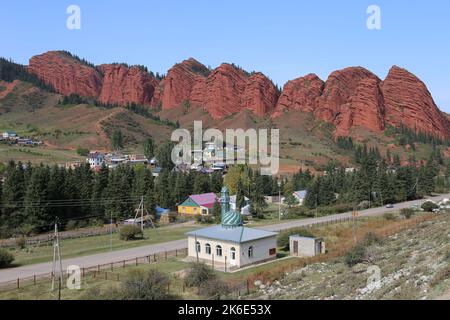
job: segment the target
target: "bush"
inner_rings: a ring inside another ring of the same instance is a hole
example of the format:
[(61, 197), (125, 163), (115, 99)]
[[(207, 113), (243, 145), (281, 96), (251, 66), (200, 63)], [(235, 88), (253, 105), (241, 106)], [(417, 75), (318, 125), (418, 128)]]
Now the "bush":
[(203, 283), (216, 279), (216, 275), (213, 269), (203, 263), (194, 263), (191, 268), (189, 272), (184, 279), (185, 281), (186, 286), (191, 287), (200, 287)]
[(65, 228), (67, 230), (74, 230), (78, 228), (78, 226), (77, 221), (73, 220), (69, 220), (66, 225)]
[(173, 298), (168, 291), (170, 281), (167, 275), (155, 269), (152, 269), (147, 271), (134, 271), (130, 272), (128, 278), (123, 283), (120, 290), (123, 300), (165, 300)]
[(346, 264), (350, 267), (354, 266), (355, 265), (364, 261), (364, 258), (366, 253), (366, 249), (364, 245), (362, 244), (358, 244), (348, 252), (346, 254), (344, 258)]
[(298, 235), (306, 237), (314, 237), (313, 232), (312, 234), (309, 230), (302, 228), (294, 228), (294, 229), (283, 231), (278, 235), (277, 242), (278, 247), (281, 247), (285, 249), (283, 250), (289, 250), (289, 237), (293, 235)]
[(366, 246), (370, 246), (375, 244), (380, 245), (381, 245), (384, 243), (383, 239), (374, 233), (372, 232), (368, 232), (365, 236), (362, 242), (363, 245)]
[(409, 208), (404, 208), (400, 210), (400, 216), (401, 214), (404, 218), (409, 219), (415, 214), (415, 211), (413, 209)]
[(388, 212), (384, 214), (383, 217), (384, 219), (389, 220), (391, 221), (396, 219), (396, 215), (390, 212)]
[(223, 281), (218, 279), (212, 279), (201, 284), (200, 287), (200, 292), (203, 296), (208, 297), (219, 296), (225, 296), (229, 294), (230, 293), (230, 289), (227, 284)]
[(24, 249), (26, 246), (26, 238), (23, 236), (16, 238), (16, 245), (18, 249)]
[(206, 224), (210, 224), (214, 222), (215, 218), (214, 216), (208, 215), (197, 215), (196, 214), (195, 219), (197, 223)]
[(88, 149), (78, 146), (76, 151), (78, 155), (83, 156), (87, 156), (89, 153), (90, 152), (89, 149)]
[(0, 248), (0, 268), (9, 267), (14, 260), (14, 256), (8, 251)]
[(425, 212), (431, 212), (434, 210), (432, 209), (437, 209), (438, 207), (438, 205), (433, 202), (429, 201), (427, 201), (423, 203), (421, 207)]
[(120, 239), (125, 241), (134, 240), (138, 238), (142, 238), (143, 236), (143, 232), (142, 234), (141, 228), (135, 225), (125, 225), (127, 226), (123, 226), (120, 230)]

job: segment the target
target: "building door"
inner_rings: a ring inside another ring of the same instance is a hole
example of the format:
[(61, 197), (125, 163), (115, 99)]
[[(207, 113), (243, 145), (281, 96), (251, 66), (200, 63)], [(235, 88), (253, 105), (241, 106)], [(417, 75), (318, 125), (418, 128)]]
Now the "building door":
[(294, 254), (298, 255), (298, 241), (293, 241), (293, 250)]
[(321, 253), (321, 241), (316, 241), (315, 244), (315, 255), (317, 255)]

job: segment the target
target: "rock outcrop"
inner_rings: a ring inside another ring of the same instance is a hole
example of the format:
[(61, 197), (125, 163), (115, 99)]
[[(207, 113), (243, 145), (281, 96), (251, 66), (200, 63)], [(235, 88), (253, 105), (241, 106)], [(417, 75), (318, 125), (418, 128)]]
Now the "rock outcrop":
[(87, 64), (66, 52), (58, 51), (52, 51), (30, 58), (28, 70), (32, 73), (35, 74), (46, 83), (52, 85), (56, 91), (64, 95), (77, 94), (87, 97), (92, 97), (97, 98), (100, 93), (102, 85), (102, 75), (96, 68)]
[(395, 66), (391, 68), (386, 79), (382, 82), (380, 87), (384, 97), (386, 117), (386, 123), (395, 126), (402, 124), (410, 128), (440, 136), (450, 136), (450, 122), (446, 116), (439, 110), (425, 84), (413, 74), (404, 69)]
[(261, 73), (249, 73), (232, 64), (225, 63), (212, 70), (192, 58), (174, 65), (160, 82), (144, 68), (135, 66), (131, 67), (121, 64), (109, 64), (95, 66), (66, 52), (52, 51), (30, 58), (29, 70), (62, 94), (67, 95), (75, 93), (87, 97), (93, 97), (104, 103), (123, 105), (132, 103), (169, 109), (185, 106), (193, 108), (203, 108), (213, 119), (220, 119), (247, 109), (260, 118), (271, 116), (277, 117), (284, 113), (294, 110), (311, 113), (318, 119), (334, 124), (336, 128), (336, 135), (348, 135), (354, 127), (362, 127), (378, 133), (384, 130), (386, 125), (398, 126), (402, 124), (410, 128), (442, 137), (450, 137), (450, 118), (439, 110), (425, 84), (414, 75), (404, 69), (394, 66), (384, 81), (369, 71), (361, 67), (350, 67), (331, 73), (325, 83), (317, 75), (311, 74), (287, 82), (280, 93), (271, 80)]
[[(375, 132), (381, 132), (387, 125), (398, 126), (402, 124), (413, 129), (442, 137), (450, 137), (450, 121), (436, 106), (430, 93), (423, 82), (405, 69), (394, 66), (390, 71), (386, 79), (382, 81), (375, 75), (366, 69), (359, 67), (348, 68), (333, 72), (324, 84), (314, 75), (310, 75), (288, 82), (284, 87), (272, 117), (277, 117), (283, 112), (291, 110), (300, 110), (314, 114), (316, 118), (334, 124), (336, 128), (336, 135), (348, 135), (353, 127), (363, 127)], [(306, 86), (305, 82), (312, 85)]]
[(99, 102), (120, 105), (125, 105), (133, 103), (141, 105), (151, 105), (154, 95), (155, 90), (158, 88), (159, 83), (152, 75), (142, 68), (137, 66), (128, 67), (128, 66), (121, 64), (107, 64), (97, 67), (103, 75), (103, 83), (99, 97)]

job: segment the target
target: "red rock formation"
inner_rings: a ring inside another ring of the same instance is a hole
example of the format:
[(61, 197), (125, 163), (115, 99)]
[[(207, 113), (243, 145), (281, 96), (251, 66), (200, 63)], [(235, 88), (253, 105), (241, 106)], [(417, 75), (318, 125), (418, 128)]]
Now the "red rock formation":
[(187, 100), (192, 107), (203, 107), (209, 112), (212, 117), (217, 119), (242, 110), (246, 108), (252, 111), (257, 115), (262, 117), (268, 115), (274, 108), (278, 95), (275, 85), (266, 77), (261, 73), (257, 73), (250, 75), (238, 68), (230, 64), (223, 64), (217, 68), (210, 72), (207, 68), (195, 60), (191, 58), (171, 68), (161, 84), (162, 89), (161, 100), (163, 109), (170, 109), (180, 105)]
[(163, 109), (168, 109), (176, 107), (180, 105), (185, 101), (189, 101), (192, 106), (202, 106), (204, 103), (204, 96), (206, 80), (209, 70), (203, 65), (194, 59), (191, 58), (173, 66), (168, 72), (167, 75), (161, 82), (161, 100)]
[(273, 111), (279, 97), (279, 93), (275, 85), (266, 76), (259, 72), (250, 76), (247, 80), (247, 82), (243, 97), (244, 107), (250, 110), (255, 114), (260, 117), (264, 117), (268, 115)]
[(143, 105), (151, 105), (155, 90), (159, 84), (157, 80), (151, 75), (148, 72), (137, 66), (129, 67), (122, 64), (106, 64), (99, 66), (99, 68), (103, 74), (103, 84), (99, 98), (99, 102), (112, 104), (125, 105), (131, 103)]
[(325, 83), (313, 74), (287, 82), (280, 94), (272, 82), (261, 73), (250, 74), (231, 64), (223, 64), (211, 71), (199, 62), (191, 58), (173, 66), (161, 82), (139, 67), (129, 67), (118, 64), (112, 64), (95, 67), (65, 52), (54, 51), (30, 58), (29, 70), (64, 95), (75, 93), (82, 96), (98, 98), (101, 102), (123, 105), (130, 103), (156, 106), (161, 104), (163, 109), (169, 109), (181, 106), (185, 100), (193, 107), (203, 107), (215, 120), (246, 109), (261, 118), (270, 115), (276, 117), (290, 110), (297, 110), (313, 113), (316, 118), (332, 123), (336, 126), (336, 135), (347, 135), (353, 127), (364, 127), (376, 132), (382, 131), (386, 124), (396, 126), (403, 125), (436, 135), (450, 137), (450, 119), (438, 109), (424, 83), (414, 75), (405, 70), (395, 66), (390, 71), (386, 79), (382, 81), (375, 75), (362, 67), (354, 67), (332, 72)]
[(299, 110), (307, 112), (314, 112), (318, 105), (319, 99), (323, 91), (324, 83), (316, 74), (310, 74), (309, 75), (292, 80), (287, 82), (284, 86), (275, 110), (274, 116), (277, 116), (284, 112), (291, 110)]
[(341, 106), (340, 113), (335, 122), (336, 126), (336, 135), (339, 136), (347, 135), (350, 133), (350, 129), (357, 126), (366, 128), (374, 132), (379, 132), (384, 130), (384, 104), (382, 95), (379, 88), (379, 79), (367, 78), (362, 80), (361, 80), (353, 95), (349, 98), (349, 102)]
[(47, 83), (51, 85), (60, 93), (65, 95), (76, 94), (87, 97), (99, 97), (102, 84), (102, 79), (101, 75), (96, 68), (90, 66), (64, 52), (58, 51), (51, 51), (31, 58), (29, 64), (28, 70), (33, 73)]
[(328, 122), (334, 123), (336, 118), (342, 113), (341, 107), (350, 102), (352, 95), (354, 95), (361, 81), (365, 79), (374, 79), (380, 81), (372, 72), (360, 67), (350, 67), (331, 73), (327, 80), (323, 91), (319, 101), (319, 106), (315, 113), (317, 117)]
[(394, 126), (398, 126), (403, 123), (405, 126), (436, 135), (450, 137), (450, 122), (446, 116), (438, 109), (432, 97), (425, 84), (413, 74), (404, 69), (394, 66), (391, 69), (387, 77), (381, 84), (381, 89), (384, 97), (386, 114), (386, 123)]

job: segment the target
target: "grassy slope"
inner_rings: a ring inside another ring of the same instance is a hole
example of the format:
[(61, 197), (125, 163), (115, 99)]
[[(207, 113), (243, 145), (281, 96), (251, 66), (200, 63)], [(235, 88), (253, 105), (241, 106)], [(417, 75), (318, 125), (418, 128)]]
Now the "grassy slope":
[[(443, 213), (436, 218), (422, 222), (414, 227), (390, 236), (381, 243), (368, 246), (368, 250), (371, 261), (353, 268), (347, 266), (341, 258), (327, 262), (312, 264), (289, 273), (287, 277), (256, 295), (256, 296), (274, 299), (409, 299), (413, 300), (422, 299), (432, 299), (440, 297), (450, 290), (450, 246), (448, 240), (448, 230), (450, 230), (450, 213)], [(378, 289), (366, 290), (369, 274), (367, 270), (369, 266), (376, 266), (380, 268), (381, 274), (381, 285)]]
[(123, 132), (128, 151), (141, 151), (141, 142), (148, 136), (152, 136), (157, 142), (169, 138), (172, 129), (156, 121), (143, 117), (123, 108), (103, 109), (87, 105), (65, 105), (61, 107), (58, 103), (61, 96), (44, 92), (26, 83), (19, 82), (5, 97), (0, 96), (0, 132), (7, 129), (16, 131), (19, 135), (32, 137), (45, 141), (45, 146), (31, 149), (27, 148), (10, 147), (5, 145), (0, 145), (0, 162), (6, 162), (11, 159), (29, 161), (35, 163), (44, 162), (48, 163), (81, 160), (75, 151), (78, 146), (94, 149), (107, 150), (109, 142), (108, 138), (114, 128), (120, 128)]

